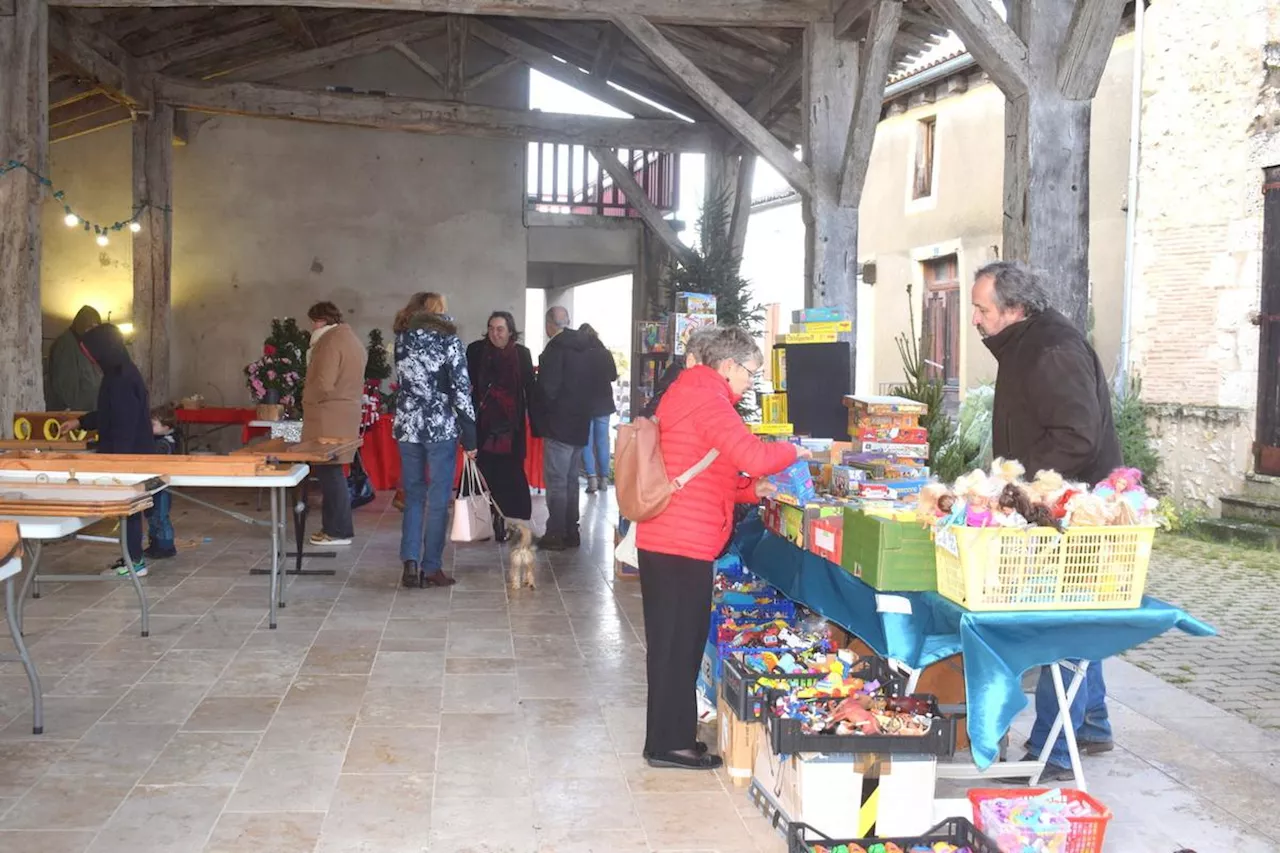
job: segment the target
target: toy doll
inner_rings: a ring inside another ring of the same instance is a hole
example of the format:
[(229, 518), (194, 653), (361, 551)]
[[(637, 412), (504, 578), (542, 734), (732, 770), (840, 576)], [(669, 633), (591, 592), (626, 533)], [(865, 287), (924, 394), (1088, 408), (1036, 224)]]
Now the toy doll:
[(1027, 490), (1032, 501), (1052, 505), (1063, 490), (1067, 488), (1064, 478), (1057, 472), (1053, 470), (1039, 470), (1032, 482), (1028, 485)]
[[(1031, 497), (1027, 490), (1015, 484), (1007, 484), (998, 501), (998, 507), (1005, 512), (1007, 518), (1013, 518), (1033, 527), (1049, 527), (1061, 531), (1061, 524), (1046, 504), (1032, 501)], [(1007, 526), (1021, 526), (1023, 525), (1003, 522)]]
[(1135, 468), (1117, 468), (1103, 481), (1095, 487), (1094, 494), (1105, 499), (1113, 498), (1124, 502), (1132, 509), (1135, 520), (1148, 510), (1148, 496), (1142, 485), (1142, 472)]
[(930, 483), (922, 488), (917, 503), (917, 516), (922, 525), (926, 527), (932, 526), (948, 516), (953, 510), (955, 502), (955, 495), (944, 485), (940, 483)]
[(1007, 460), (1001, 457), (994, 460), (991, 467), (991, 480), (1001, 489), (1003, 485), (1020, 482), (1026, 472), (1024, 466), (1016, 460)]
[(1104, 499), (1095, 494), (1081, 492), (1073, 495), (1066, 501), (1063, 524), (1068, 527), (1098, 527), (1107, 525), (1107, 513)]
[(956, 493), (963, 498), (966, 506), (964, 525), (970, 527), (991, 527), (994, 521), (991, 506), (991, 485), (985, 473), (979, 469), (957, 480)]

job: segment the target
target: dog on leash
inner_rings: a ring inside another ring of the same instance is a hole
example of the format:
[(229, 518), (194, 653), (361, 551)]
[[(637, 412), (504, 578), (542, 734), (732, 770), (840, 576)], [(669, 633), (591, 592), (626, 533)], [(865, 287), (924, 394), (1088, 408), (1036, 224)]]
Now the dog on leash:
[(535, 588), (534, 572), (536, 560), (536, 553), (533, 548), (533, 530), (527, 522), (517, 521), (508, 521), (511, 545), (509, 553), (508, 574), (508, 583), (511, 589), (518, 589), (524, 586)]

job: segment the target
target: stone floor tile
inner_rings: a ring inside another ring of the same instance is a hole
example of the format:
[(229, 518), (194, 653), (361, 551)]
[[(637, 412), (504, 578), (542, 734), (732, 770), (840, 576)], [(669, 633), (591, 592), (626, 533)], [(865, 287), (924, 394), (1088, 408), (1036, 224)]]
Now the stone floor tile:
[(47, 776), (34, 785), (0, 823), (0, 829), (50, 830), (98, 830), (104, 825), (129, 794), (136, 782), (135, 777)]
[(538, 780), (533, 795), (536, 823), (540, 829), (556, 828), (589, 831), (622, 830), (638, 836), (641, 829), (639, 817), (632, 805), (630, 791), (622, 778), (560, 778)]
[(0, 830), (0, 848), (7, 853), (84, 853), (97, 835), (94, 831), (8, 831)]
[(352, 733), (343, 768), (343, 773), (406, 773), (429, 774), (435, 770), (435, 758), (439, 729), (371, 726), (357, 726)]
[(212, 831), (232, 790), (229, 786), (184, 786), (140, 786), (134, 789), (102, 830), (89, 849), (90, 853), (200, 853)]
[(142, 683), (132, 688), (102, 719), (104, 723), (183, 724), (209, 691), (205, 684)]
[(275, 853), (312, 853), (319, 839), (324, 812), (276, 812), (254, 813), (224, 812), (215, 827), (202, 853), (243, 853), (248, 850)]
[(227, 810), (248, 812), (263, 811), (324, 811), (327, 807), (343, 761), (343, 754), (322, 753), (258, 751), (251, 759), (227, 805)]
[(175, 784), (217, 786), (229, 786), (237, 783), (262, 735), (254, 732), (178, 732), (170, 741), (141, 780), (142, 785), (171, 785)]
[(343, 773), (339, 778), (322, 830), (318, 850), (333, 853), (340, 851), (381, 851), (422, 850), (429, 841), (435, 809), (432, 804), (434, 781), (431, 775), (414, 773), (369, 775)]
[(196, 707), (183, 726), (183, 731), (226, 732), (260, 732), (265, 731), (279, 704), (279, 700), (271, 696), (208, 696)]
[(129, 776), (140, 779), (179, 727), (175, 725), (166, 725), (151, 723), (122, 723), (102, 722), (93, 726), (78, 743), (49, 770), (50, 775), (75, 777), (82, 776), (104, 777)]

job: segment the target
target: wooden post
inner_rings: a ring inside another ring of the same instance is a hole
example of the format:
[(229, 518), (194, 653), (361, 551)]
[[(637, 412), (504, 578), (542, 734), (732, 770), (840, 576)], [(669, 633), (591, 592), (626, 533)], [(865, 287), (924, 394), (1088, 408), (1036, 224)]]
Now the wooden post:
[[(31, 173), (19, 167), (0, 175), (0, 428), (0, 434), (9, 435), (14, 411), (43, 409), (42, 322), (39, 278), (41, 254), (40, 208), (44, 187)], [(48, 175), (48, 78), (47, 7), (44, 0), (0, 0), (0, 168), (7, 167), (10, 160), (21, 162), (42, 175)]]
[(133, 234), (133, 290), (134, 358), (146, 381), (154, 406), (169, 402), (169, 385), (171, 306), (172, 228), (171, 212), (174, 109), (166, 104), (156, 104), (150, 116), (139, 115), (133, 126), (133, 203), (142, 229)]
[(856, 322), (856, 286), (858, 209), (840, 204), (840, 184), (848, 135), (858, 84), (858, 45), (835, 37), (832, 22), (810, 24), (805, 33), (805, 68), (803, 78), (803, 100), (806, 160), (813, 175), (814, 191), (803, 203), (803, 217), (806, 227), (805, 268), (806, 306), (843, 307)]

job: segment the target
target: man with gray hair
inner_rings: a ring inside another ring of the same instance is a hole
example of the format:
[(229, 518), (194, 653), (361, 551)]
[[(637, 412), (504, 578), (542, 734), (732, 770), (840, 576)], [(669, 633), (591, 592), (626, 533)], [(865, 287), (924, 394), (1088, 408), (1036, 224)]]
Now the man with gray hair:
[(540, 357), (533, 412), (533, 427), (543, 440), (544, 474), (547, 494), (548, 524), (539, 547), (554, 551), (580, 546), (578, 473), (590, 431), (590, 363), (587, 337), (571, 327), (569, 311), (561, 306), (552, 306), (546, 313), (546, 331), (548, 342)]
[[(1123, 463), (1112, 413), (1109, 386), (1099, 358), (1080, 330), (1049, 304), (1049, 298), (1038, 274), (1022, 263), (1002, 261), (986, 265), (977, 271), (972, 292), (973, 322), (998, 363), (993, 412), (993, 454), (1023, 463), (1029, 476), (1040, 470), (1055, 470), (1068, 481), (1097, 484)], [(1101, 661), (1087, 667), (1085, 684), (1071, 705), (1071, 720), (1082, 754), (1096, 754), (1113, 749)], [(1028, 760), (1038, 758), (1059, 709), (1049, 667), (1043, 667), (1036, 693), (1036, 720), (1027, 744)], [(1062, 781), (1074, 778), (1064, 736), (1060, 734), (1051, 751), (1041, 780)]]

